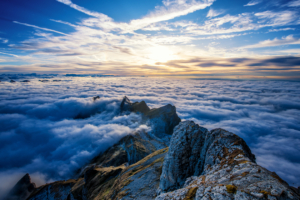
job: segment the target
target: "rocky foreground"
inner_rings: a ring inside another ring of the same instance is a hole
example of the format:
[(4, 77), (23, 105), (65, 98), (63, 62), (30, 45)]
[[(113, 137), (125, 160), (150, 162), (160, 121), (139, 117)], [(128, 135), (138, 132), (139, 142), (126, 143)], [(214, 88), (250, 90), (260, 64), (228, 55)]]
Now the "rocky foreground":
[(25, 199), (36, 200), (49, 199), (68, 200), (125, 199), (151, 199), (162, 200), (171, 199), (186, 200), (193, 199), (198, 200), (225, 199), (267, 199), (271, 200), (300, 199), (300, 188), (291, 187), (276, 174), (256, 164), (255, 157), (243, 139), (234, 134), (222, 129), (216, 129), (209, 131), (191, 121), (182, 122), (176, 113), (176, 107), (169, 105), (156, 109), (150, 109), (144, 101), (133, 103), (125, 96), (120, 106), (120, 113), (136, 112), (142, 115), (144, 123), (152, 127), (150, 132), (141, 131), (123, 138), (119, 142), (91, 160), (91, 162), (78, 171), (74, 178), (66, 181), (58, 181), (37, 187), (32, 183), (28, 174), (21, 179), (9, 193), (7, 200), (21, 200)]

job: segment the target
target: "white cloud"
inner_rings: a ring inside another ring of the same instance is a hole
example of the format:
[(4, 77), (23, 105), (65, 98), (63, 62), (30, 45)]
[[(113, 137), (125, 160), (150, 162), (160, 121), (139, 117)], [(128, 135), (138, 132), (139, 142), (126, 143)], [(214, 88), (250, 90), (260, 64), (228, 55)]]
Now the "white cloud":
[(17, 21), (13, 21), (14, 23), (22, 25), (31, 27), (42, 30), (56, 33), (64, 35), (68, 35), (67, 34), (54, 30), (46, 28), (40, 27), (38, 26), (25, 23), (22, 23)]
[(211, 5), (215, 0), (204, 0), (202, 1), (190, 0), (163, 1), (164, 6), (157, 6), (154, 11), (144, 17), (139, 19), (131, 20), (130, 23), (119, 23), (115, 22), (108, 16), (98, 12), (90, 11), (71, 2), (71, 0), (56, 0), (67, 5), (79, 11), (97, 18), (91, 19), (83, 20), (83, 24), (87, 26), (94, 26), (103, 28), (105, 30), (120, 30), (124, 33), (130, 32), (131, 33), (136, 30), (141, 29), (151, 24), (172, 19), (181, 16), (194, 12), (198, 10), (203, 9)]
[(18, 55), (8, 53), (0, 52), (0, 54), (8, 55), (11, 56), (18, 57)]
[(4, 38), (0, 38), (0, 42), (5, 43), (3, 44), (8, 43), (9, 40)]
[(101, 13), (95, 12), (96, 11), (91, 11), (75, 4), (70, 0), (56, 0), (59, 2), (67, 5), (74, 9), (86, 14), (94, 17), (101, 18), (108, 20), (112, 20), (108, 16)]
[(271, 29), (267, 32), (273, 32), (286, 31), (295, 30), (295, 28), (280, 28), (278, 29)]
[(252, 0), (245, 5), (243, 6), (253, 6), (258, 4), (262, 2), (262, 0)]
[(300, 38), (294, 38), (293, 35), (288, 35), (290, 36), (283, 37), (280, 39), (274, 38), (276, 39), (270, 40), (266, 40), (262, 41), (257, 44), (250, 45), (242, 47), (243, 48), (260, 48), (276, 46), (289, 45), (300, 44)]
[(256, 16), (260, 19), (259, 23), (273, 24), (272, 25), (272, 26), (287, 25), (297, 19), (298, 19), (298, 14), (294, 11), (290, 11), (286, 10), (286, 11), (275, 12), (271, 11), (266, 11), (258, 13), (255, 13), (255, 17)]
[(224, 13), (226, 11), (222, 10), (215, 10), (211, 8), (210, 8), (209, 12), (208, 12), (206, 17), (213, 18), (211, 17), (215, 17)]
[(290, 2), (286, 4), (286, 6), (291, 7), (299, 7), (300, 5), (300, 0), (292, 0), (294, 1), (290, 1)]

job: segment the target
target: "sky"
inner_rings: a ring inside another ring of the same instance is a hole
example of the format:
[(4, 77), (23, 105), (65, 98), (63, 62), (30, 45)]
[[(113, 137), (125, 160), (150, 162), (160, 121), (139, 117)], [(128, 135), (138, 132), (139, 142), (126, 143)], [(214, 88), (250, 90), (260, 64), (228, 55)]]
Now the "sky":
[(116, 0), (112, 1), (96, 0), (83, 1), (77, 0), (1, 0), (0, 5), (0, 73), (52, 73), (63, 74), (70, 73), (85, 74), (102, 74), (120, 76), (171, 76), (224, 79), (271, 79), (300, 80), (300, 37), (299, 33), (300, 17), (300, 0), (233, 0), (229, 1), (213, 0), (153, 0), (149, 1), (131, 0)]
[[(222, 128), (238, 135), (245, 140), (247, 144), (255, 155), (257, 163), (269, 170), (275, 172), (292, 186), (300, 187), (300, 82), (292, 81), (276, 81), (202, 80), (143, 77), (69, 77), (65, 76), (50, 78), (48, 82), (40, 82), (41, 77), (29, 77), (19, 76), (18, 82), (12, 83), (5, 81), (0, 82), (0, 183), (5, 183), (0, 185), (0, 199), (25, 173), (29, 173), (35, 183), (39, 185), (56, 180), (66, 180), (74, 176), (74, 171), (83, 166), (98, 154), (119, 141), (123, 137), (136, 131), (143, 130), (150, 131), (151, 127), (142, 124), (140, 115), (133, 113), (120, 114), (120, 106), (123, 96), (127, 96), (132, 102), (144, 100), (151, 109), (170, 104), (174, 105), (179, 116), (183, 120), (192, 120), (196, 123), (210, 130), (217, 128)], [(75, 118), (81, 113), (88, 117), (84, 119)], [(100, 100), (92, 101), (93, 96), (99, 96)], [(30, 79), (28, 83), (19, 82), (25, 79)]]

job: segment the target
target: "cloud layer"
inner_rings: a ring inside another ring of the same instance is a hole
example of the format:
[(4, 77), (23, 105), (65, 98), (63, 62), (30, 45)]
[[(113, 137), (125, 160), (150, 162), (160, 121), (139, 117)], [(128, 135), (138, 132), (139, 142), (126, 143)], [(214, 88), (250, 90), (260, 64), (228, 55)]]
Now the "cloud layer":
[[(300, 161), (299, 157), (300, 129), (300, 88), (299, 82), (270, 81), (225, 81), (155, 78), (85, 78), (61, 77), (62, 82), (55, 82), (51, 81), (43, 83), (34, 78), (28, 83), (18, 83), (1, 82), (0, 105), (0, 181), (10, 183), (5, 186), (1, 185), (0, 191), (1, 195), (26, 172), (33, 174), (33, 179), (40, 184), (58, 179), (65, 179), (71, 176), (73, 172), (98, 153), (115, 143), (123, 136), (145, 127), (139, 124), (140, 116), (135, 114), (118, 116), (118, 107), (122, 96), (126, 95), (133, 101), (145, 100), (151, 108), (161, 106), (170, 103), (176, 106), (179, 116), (183, 119), (190, 119), (209, 129), (222, 127), (244, 138), (257, 157), (257, 163), (277, 173), (292, 185), (300, 185), (299, 178)], [(98, 95), (102, 98), (93, 103), (91, 97)], [(91, 117), (84, 119), (75, 119), (80, 114)]]

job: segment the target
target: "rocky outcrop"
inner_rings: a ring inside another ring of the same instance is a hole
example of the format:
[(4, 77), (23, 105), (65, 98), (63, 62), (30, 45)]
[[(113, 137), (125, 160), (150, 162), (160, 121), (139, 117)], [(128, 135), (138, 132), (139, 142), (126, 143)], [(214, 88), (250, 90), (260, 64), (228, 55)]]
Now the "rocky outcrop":
[(150, 111), (150, 109), (145, 102), (145, 101), (138, 102), (132, 103), (125, 95), (121, 103), (120, 107), (120, 111), (123, 112), (138, 112), (144, 114), (145, 114)]
[(90, 166), (94, 165), (106, 167), (111, 166), (118, 166), (127, 163), (130, 165), (137, 162), (148, 155), (160, 149), (166, 148), (168, 145), (175, 126), (181, 121), (176, 112), (175, 106), (167, 105), (156, 109), (156, 108), (150, 110), (144, 101), (132, 103), (129, 99), (125, 96), (122, 101), (120, 107), (120, 112), (134, 112), (141, 113), (143, 118), (143, 123), (144, 123), (151, 127), (151, 131), (141, 131), (124, 137), (116, 144), (97, 156), (91, 161)]
[(58, 181), (48, 184), (41, 186), (35, 189), (30, 195), (27, 199), (28, 200), (66, 200), (71, 191), (72, 187), (77, 183), (77, 180), (69, 179), (71, 180), (63, 181)]
[(291, 187), (276, 174), (256, 164), (255, 157), (243, 139), (232, 133), (222, 129), (209, 130), (196, 124), (192, 121), (186, 121), (179, 123), (180, 119), (176, 113), (176, 107), (169, 105), (155, 109), (149, 109), (145, 102), (132, 103), (125, 96), (120, 106), (121, 113), (136, 112), (141, 114), (144, 123), (152, 127), (151, 131), (140, 131), (124, 137), (116, 144), (97, 156), (77, 174), (76, 179), (51, 183), (34, 189), (28, 199), (40, 200), (44, 199), (77, 200), (120, 199), (148, 199), (165, 200), (170, 199), (187, 200), (191, 199), (200, 200), (221, 199), (225, 200), (236, 199), (246, 199), (293, 200), (300, 199), (299, 188)]
[(274, 172), (271, 172), (255, 163), (255, 158), (246, 144), (241, 138), (234, 134), (222, 129), (217, 129), (209, 131), (191, 121), (185, 121), (176, 127), (172, 137), (170, 146), (163, 165), (158, 193), (162, 193), (156, 198), (157, 200), (194, 198), (198, 200), (215, 199), (300, 199), (300, 195), (296, 192)]
[(36, 187), (35, 183), (32, 183), (31, 180), (31, 176), (30, 178), (29, 174), (25, 174), (17, 183), (11, 190), (8, 195), (5, 199), (6, 200), (21, 200), (25, 199), (33, 192)]
[(145, 117), (148, 122), (151, 126), (152, 127), (151, 134), (156, 137), (163, 139), (166, 143), (169, 143), (170, 138), (173, 132), (174, 127), (179, 124), (181, 120), (176, 113), (176, 107), (169, 104), (168, 105), (158, 108), (151, 109), (150, 111), (145, 114)]

